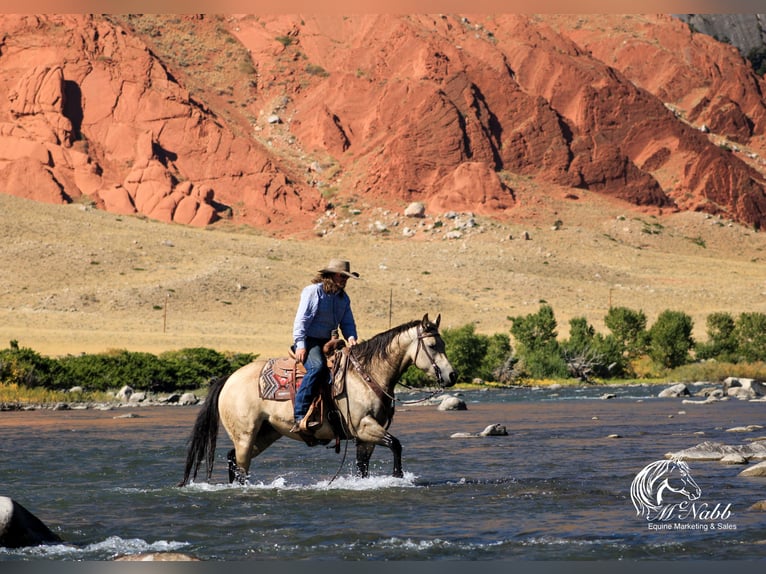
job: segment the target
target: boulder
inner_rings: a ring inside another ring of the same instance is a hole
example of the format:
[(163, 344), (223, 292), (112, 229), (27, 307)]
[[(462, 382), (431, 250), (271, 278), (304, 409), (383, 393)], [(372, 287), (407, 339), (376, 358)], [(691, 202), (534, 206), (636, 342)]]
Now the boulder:
[(190, 392), (185, 392), (187, 393), (183, 393), (178, 401), (178, 404), (184, 406), (194, 405), (198, 403), (199, 399), (194, 394)]
[(54, 533), (39, 519), (19, 503), (8, 497), (0, 496), (0, 545), (9, 548), (16, 548), (30, 546), (35, 546), (46, 543), (60, 542), (61, 538)]
[(438, 406), (436, 410), (442, 411), (463, 410), (467, 410), (466, 404), (463, 400), (459, 398), (454, 396), (449, 395), (444, 397)]
[(419, 218), (425, 217), (425, 205), (421, 202), (411, 202), (404, 211), (404, 215), (408, 217)]
[(766, 386), (761, 382), (754, 379), (730, 377), (723, 382), (723, 392), (728, 396), (742, 400), (752, 400), (766, 395)]
[(124, 400), (129, 401), (131, 396), (134, 392), (134, 391), (130, 386), (126, 385), (120, 389), (116, 395), (117, 400)]
[(683, 396), (690, 396), (691, 394), (686, 384), (684, 383), (678, 383), (665, 389), (658, 394), (659, 397), (664, 398), (672, 397), (673, 398), (677, 398)]
[(508, 432), (506, 426), (495, 423), (487, 426), (480, 434), (482, 436), (508, 436)]

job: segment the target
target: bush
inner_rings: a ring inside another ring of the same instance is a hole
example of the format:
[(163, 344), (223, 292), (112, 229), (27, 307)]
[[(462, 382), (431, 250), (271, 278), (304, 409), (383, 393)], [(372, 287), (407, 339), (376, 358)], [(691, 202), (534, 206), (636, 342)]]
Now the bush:
[(605, 325), (609, 328), (622, 351), (623, 356), (629, 360), (638, 357), (646, 352), (648, 345), (648, 334), (646, 330), (647, 319), (643, 311), (637, 311), (624, 307), (611, 307), (604, 319)]
[[(507, 334), (496, 334), (489, 336), (475, 333), (475, 325), (469, 324), (453, 329), (446, 329), (441, 333), (445, 343), (445, 352), (455, 370), (458, 374), (458, 382), (470, 382), (477, 378), (484, 380), (493, 380), (496, 372), (500, 374), (503, 366), (511, 355), (510, 338)], [(415, 387), (429, 386), (434, 382), (424, 373), (413, 366), (408, 369), (401, 378), (402, 383)]]
[(55, 360), (42, 356), (30, 348), (19, 347), (18, 341), (12, 339), (8, 349), (0, 350), (0, 383), (30, 387), (39, 387), (52, 388), (59, 372), (59, 365)]
[(61, 390), (66, 390), (74, 386), (84, 386), (89, 391), (105, 391), (128, 385), (137, 390), (165, 392), (201, 387), (211, 379), (228, 375), (240, 367), (254, 360), (257, 356), (252, 354), (222, 354), (210, 349), (194, 348), (166, 352), (158, 356), (149, 353), (114, 350), (98, 354), (70, 355), (57, 359), (43, 357), (29, 349), (20, 348), (13, 340), (9, 349), (0, 351), (0, 383)]
[(592, 377), (611, 377), (624, 375), (627, 369), (627, 362), (623, 356), (622, 349), (613, 335), (604, 336), (596, 332), (593, 326), (589, 325), (584, 317), (577, 317), (570, 320), (570, 338), (562, 343), (562, 354), (571, 375), (582, 380), (588, 380)]

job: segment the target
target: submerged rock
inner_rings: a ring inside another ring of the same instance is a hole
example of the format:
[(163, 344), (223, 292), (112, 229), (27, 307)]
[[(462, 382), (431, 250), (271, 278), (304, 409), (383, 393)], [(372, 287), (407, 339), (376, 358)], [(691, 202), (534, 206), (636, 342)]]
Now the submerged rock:
[(745, 469), (739, 473), (739, 476), (754, 477), (766, 477), (766, 462), (762, 462), (750, 467)]
[(454, 433), (449, 437), (454, 438), (477, 438), (491, 436), (508, 436), (507, 428), (503, 425), (495, 423), (487, 426), (485, 429), (478, 433), (460, 432)]
[(731, 457), (723, 462), (738, 460), (734, 457), (743, 457), (745, 461), (766, 459), (766, 447), (763, 443), (757, 442), (745, 445), (728, 445), (721, 443), (710, 441), (706, 441), (693, 447), (675, 452), (667, 453), (664, 458), (670, 458), (688, 461), (722, 461), (726, 457)]

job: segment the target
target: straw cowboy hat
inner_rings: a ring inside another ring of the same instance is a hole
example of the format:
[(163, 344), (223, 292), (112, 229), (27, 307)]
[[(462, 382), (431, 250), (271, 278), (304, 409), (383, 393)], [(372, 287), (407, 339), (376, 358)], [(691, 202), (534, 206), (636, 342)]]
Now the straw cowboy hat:
[(337, 273), (346, 276), (346, 277), (359, 278), (359, 273), (350, 271), (350, 262), (346, 260), (336, 259), (331, 259), (327, 266), (318, 272), (322, 274), (329, 273)]

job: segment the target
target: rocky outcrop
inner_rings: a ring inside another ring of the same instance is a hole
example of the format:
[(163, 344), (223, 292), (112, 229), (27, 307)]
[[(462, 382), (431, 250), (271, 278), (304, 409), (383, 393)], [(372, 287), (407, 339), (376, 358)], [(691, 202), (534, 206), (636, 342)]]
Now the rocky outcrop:
[(273, 219), (291, 217), (318, 208), (318, 198), (305, 198), (275, 166), (270, 154), (249, 139), (236, 136), (214, 113), (192, 98), (137, 36), (98, 17), (73, 15), (2, 16), (6, 34), (3, 46), (4, 82), (0, 92), (0, 176), (7, 185), (3, 191), (43, 201), (62, 203), (85, 197), (101, 208), (120, 214), (139, 214), (163, 221), (204, 226), (224, 217), (264, 225)]
[[(277, 230), (308, 231), (330, 202), (350, 201), (399, 207), (418, 201), (432, 213), (456, 210), (498, 217), (511, 216), (520, 205), (516, 182), (535, 182), (532, 193), (545, 194), (553, 184), (605, 194), (644, 210), (704, 210), (760, 228), (766, 221), (766, 156), (764, 83), (733, 49), (666, 15), (502, 15), (474, 17), (418, 15), (299, 16), (283, 15), (180, 18), (155, 15), (155, 28), (165, 35), (191, 33), (200, 47), (208, 35), (230, 34), (247, 48), (249, 61), (217, 71), (217, 87), (189, 89), (189, 62), (126, 18), (91, 15), (2, 15), (3, 80), (0, 84), (0, 175), (7, 193), (55, 203), (83, 200), (116, 214), (138, 214), (168, 222), (204, 226), (221, 219)], [(237, 81), (249, 87), (237, 97), (223, 97)]]

